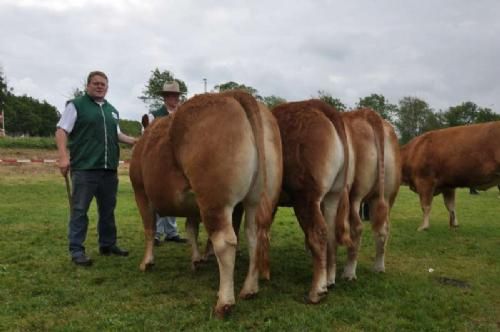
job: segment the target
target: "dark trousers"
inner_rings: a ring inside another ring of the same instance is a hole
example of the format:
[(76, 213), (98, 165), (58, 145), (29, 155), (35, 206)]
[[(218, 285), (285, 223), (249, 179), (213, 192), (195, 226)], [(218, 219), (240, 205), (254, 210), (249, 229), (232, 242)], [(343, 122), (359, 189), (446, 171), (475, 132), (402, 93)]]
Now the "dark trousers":
[(85, 254), (84, 242), (86, 238), (88, 226), (88, 218), (87, 214), (91, 201), (95, 196), (98, 210), (98, 239), (100, 247), (109, 247), (116, 244), (116, 229), (114, 211), (116, 204), (116, 199), (118, 183), (117, 172), (108, 170), (88, 170), (86, 171), (76, 171), (72, 172), (72, 199), (73, 207), (69, 222), (69, 230), (68, 234), (69, 248), (72, 257), (80, 256)]

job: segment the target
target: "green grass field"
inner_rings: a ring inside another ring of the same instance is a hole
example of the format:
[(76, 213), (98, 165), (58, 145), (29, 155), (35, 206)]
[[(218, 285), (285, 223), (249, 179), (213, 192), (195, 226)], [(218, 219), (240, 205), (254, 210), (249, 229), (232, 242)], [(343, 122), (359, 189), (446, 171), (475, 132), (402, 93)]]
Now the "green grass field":
[[(23, 166), (0, 166), (0, 219), (0, 330), (15, 331), (279, 331), (498, 331), (500, 327), (500, 200), (498, 191), (493, 189), (473, 197), (465, 190), (458, 191), (457, 200), (460, 228), (453, 230), (448, 229), (448, 218), (440, 196), (435, 198), (429, 231), (420, 233), (416, 229), (422, 218), (416, 195), (403, 186), (393, 210), (391, 234), (386, 255), (386, 274), (376, 274), (371, 271), (374, 249), (370, 227), (366, 222), (358, 268), (358, 280), (354, 282), (340, 280), (320, 305), (306, 305), (301, 301), (311, 282), (311, 259), (304, 249), (304, 239), (291, 209), (280, 209), (272, 228), (271, 253), (271, 281), (261, 283), (261, 291), (254, 300), (238, 300), (230, 318), (222, 322), (211, 317), (218, 287), (218, 269), (214, 259), (196, 272), (190, 270), (190, 251), (188, 245), (166, 244), (156, 249), (156, 265), (152, 272), (142, 273), (138, 268), (143, 252), (143, 230), (126, 171), (121, 170), (118, 204), (116, 212), (120, 245), (130, 250), (131, 254), (128, 258), (99, 256), (96, 238), (96, 211), (93, 203), (89, 216), (91, 220), (86, 245), (94, 264), (91, 268), (76, 267), (69, 260), (66, 238), (68, 211), (64, 181), (57, 171)], [(242, 286), (248, 263), (246, 245), (243, 239), (236, 265), (235, 283), (237, 293)], [(340, 269), (345, 261), (345, 250), (341, 250), (339, 257)], [(203, 245), (207, 235), (202, 229), (201, 240)], [(184, 233), (184, 223), (180, 219), (179, 226)]]

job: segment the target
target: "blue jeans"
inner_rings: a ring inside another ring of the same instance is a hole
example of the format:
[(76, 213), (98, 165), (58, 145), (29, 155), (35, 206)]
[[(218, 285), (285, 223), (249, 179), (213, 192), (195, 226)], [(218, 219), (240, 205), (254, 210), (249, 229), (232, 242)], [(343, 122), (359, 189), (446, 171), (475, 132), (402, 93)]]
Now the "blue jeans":
[(160, 240), (163, 234), (164, 235), (166, 239), (167, 238), (178, 236), (176, 221), (175, 217), (171, 216), (160, 217), (157, 213), (156, 215), (156, 231), (155, 238), (159, 239)]
[(98, 241), (100, 247), (110, 247), (116, 244), (116, 229), (114, 211), (116, 204), (116, 199), (118, 183), (117, 171), (108, 170), (86, 170), (72, 172), (72, 201), (73, 207), (69, 222), (69, 230), (68, 234), (69, 246), (69, 250), (72, 257), (77, 257), (85, 254), (85, 248), (83, 244), (86, 238), (88, 226), (88, 218), (87, 214), (91, 201), (95, 196), (98, 210)]

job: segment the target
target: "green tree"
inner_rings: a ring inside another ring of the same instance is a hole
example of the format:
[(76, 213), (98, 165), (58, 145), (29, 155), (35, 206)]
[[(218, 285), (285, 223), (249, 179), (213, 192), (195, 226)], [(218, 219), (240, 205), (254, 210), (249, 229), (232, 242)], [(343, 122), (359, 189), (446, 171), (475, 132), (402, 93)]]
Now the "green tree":
[(487, 108), (481, 108), (476, 104), (470, 101), (466, 101), (459, 105), (451, 107), (444, 114), (444, 118), (446, 125), (450, 127), (490, 121), (495, 121), (500, 119), (500, 115), (494, 113), (491, 109)]
[(478, 111), (478, 107), (475, 103), (468, 101), (456, 106), (450, 107), (444, 114), (445, 123), (449, 127), (457, 126), (475, 123), (476, 118)]
[(253, 96), (258, 100), (263, 102), (263, 97), (258, 94), (258, 90), (250, 86), (245, 86), (247, 85), (237, 83), (233, 81), (228, 82), (213, 86), (215, 87), (213, 88), (219, 92), (221, 92), (231, 90), (243, 90), (247, 92)]
[(360, 99), (356, 106), (359, 107), (367, 107), (371, 108), (378, 113), (385, 119), (392, 122), (394, 116), (397, 112), (397, 106), (389, 103), (387, 99), (381, 94), (372, 94), (368, 96)]
[(274, 108), (276, 106), (287, 102), (286, 99), (279, 97), (280, 96), (270, 95), (272, 96), (267, 96), (263, 98), (263, 103), (270, 109)]
[[(2, 67), (0, 65), (0, 116), (3, 110), (5, 116), (2, 120), (4, 125), (8, 116), (8, 115), (6, 111), (7, 100), (10, 98), (12, 89), (8, 89), (7, 81), (4, 75)], [(3, 129), (1, 123), (0, 125), (0, 129)], [(6, 130), (7, 132), (7, 128), (5, 124)]]
[(479, 108), (479, 109), (476, 116), (475, 123), (489, 122), (492, 121), (500, 121), (500, 114), (494, 113), (491, 109), (487, 108)]
[(34, 107), (33, 112), (38, 116), (39, 120), (39, 127), (31, 129), (32, 135), (45, 137), (46, 136), (53, 136), (56, 130), (56, 125), (59, 119), (60, 114), (54, 106), (44, 101), (40, 103), (39, 101), (35, 100), (37, 107)]
[(319, 89), (318, 94), (318, 98), (323, 101), (332, 106), (337, 110), (343, 112), (347, 110), (347, 109), (346, 105), (341, 102), (340, 99), (334, 97), (329, 93)]
[(5, 108), (5, 125), (6, 131), (9, 135), (50, 136), (54, 134), (59, 116), (59, 114), (56, 108), (45, 101), (41, 102), (33, 98), (26, 95), (20, 96), (16, 96), (13, 94), (9, 94), (6, 101)]
[(164, 82), (171, 81), (175, 80), (179, 83), (180, 91), (184, 94), (180, 96), (183, 101), (188, 91), (186, 84), (182, 80), (175, 78), (173, 73), (167, 70), (160, 71), (157, 67), (151, 73), (151, 75), (142, 93), (138, 98), (148, 105), (149, 110), (156, 110), (164, 104), (163, 97), (159, 93), (162, 89)]
[(4, 109), (5, 101), (6, 103), (7, 96), (9, 92), (7, 86), (6, 80), (4, 77), (3, 71), (1, 67), (0, 68), (0, 112)]
[(399, 101), (399, 105), (398, 112), (396, 117), (395, 124), (400, 136), (400, 143), (405, 144), (413, 138), (422, 134), (427, 131), (439, 128), (441, 125), (439, 119), (429, 106), (425, 101), (415, 97), (405, 97)]

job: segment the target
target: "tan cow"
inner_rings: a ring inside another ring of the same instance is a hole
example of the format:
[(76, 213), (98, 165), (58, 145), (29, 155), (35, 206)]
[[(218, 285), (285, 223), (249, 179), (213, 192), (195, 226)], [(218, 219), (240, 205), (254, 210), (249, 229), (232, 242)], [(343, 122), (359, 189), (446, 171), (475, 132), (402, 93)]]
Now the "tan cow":
[(500, 121), (486, 123), (454, 127), (432, 131), (426, 133), (413, 139), (401, 149), (402, 163), (402, 181), (409, 186), (412, 191), (418, 193), (423, 213), (423, 221), (418, 230), (425, 230), (429, 228), (429, 218), (433, 196), (443, 193), (445, 205), (449, 212), (449, 227), (458, 227), (455, 209), (455, 188), (462, 187), (471, 187), (479, 189), (487, 189), (500, 183)]
[(271, 113), (264, 107), (258, 104), (251, 95), (241, 92), (234, 91), (229, 93), (199, 95), (187, 101), (172, 115), (158, 119), (146, 129), (133, 151), (130, 167), (130, 175), (137, 204), (143, 220), (146, 244), (144, 257), (140, 265), (142, 271), (154, 264), (153, 245), (155, 226), (153, 210), (162, 215), (185, 216), (191, 220), (200, 216), (213, 244), (219, 267), (220, 283), (217, 302), (213, 311), (219, 317), (223, 317), (235, 303), (233, 278), (235, 259), (236, 236), (232, 226), (231, 215), (235, 206), (242, 201), (245, 212), (245, 223), (250, 259), (248, 273), (240, 297), (245, 298), (257, 294), (259, 272), (265, 277), (269, 277), (268, 248), (272, 209), (279, 196), (282, 176), (282, 156), (279, 129)]
[(339, 113), (325, 103), (319, 100), (304, 101), (282, 104), (276, 107), (272, 111), (278, 122), (283, 144), (283, 159), (284, 163), (283, 188), (285, 194), (289, 196), (300, 225), (305, 234), (306, 244), (313, 256), (313, 278), (312, 285), (306, 300), (311, 303), (318, 303), (326, 294), (328, 289), (327, 278), (327, 244), (332, 242), (336, 234), (340, 242), (349, 243), (347, 216), (349, 206), (348, 201), (348, 189), (346, 184), (348, 164), (348, 151), (346, 143), (346, 134)]
[[(360, 244), (362, 229), (362, 224), (359, 214), (360, 204), (364, 201), (370, 205), (370, 217), (376, 248), (374, 270), (378, 272), (385, 272), (385, 248), (389, 233), (389, 214), (400, 187), (400, 157), (398, 140), (392, 125), (382, 119), (377, 113), (370, 109), (365, 108), (342, 113), (342, 117), (346, 130), (349, 134), (350, 158), (349, 164), (351, 168), (348, 181), (350, 188), (349, 198), (350, 202), (350, 226), (352, 243), (347, 250), (347, 260), (342, 277), (351, 280), (356, 279), (357, 256)], [(336, 245), (330, 256), (328, 283), (332, 285), (335, 281), (335, 261)]]

